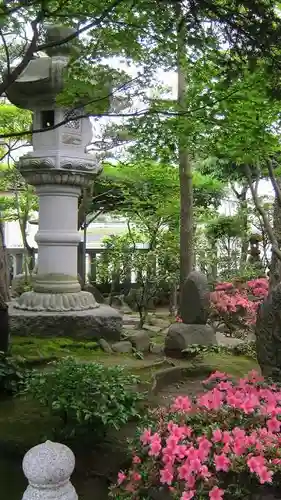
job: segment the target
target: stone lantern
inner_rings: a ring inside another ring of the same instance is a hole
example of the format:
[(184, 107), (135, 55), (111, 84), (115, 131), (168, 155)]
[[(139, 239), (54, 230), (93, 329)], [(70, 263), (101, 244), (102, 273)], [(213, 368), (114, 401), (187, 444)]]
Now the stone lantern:
[[(31, 110), (33, 114), (32, 141), (33, 151), (22, 156), (18, 162), (18, 168), (27, 182), (35, 186), (39, 199), (39, 227), (36, 236), (38, 247), (38, 268), (33, 291), (24, 292), (12, 305), (10, 312), (12, 332), (37, 334), (43, 332), (65, 335), (70, 327), (74, 335), (86, 337), (104, 336), (119, 339), (121, 328), (121, 317), (114, 309), (97, 304), (92, 293), (81, 290), (77, 275), (77, 246), (81, 239), (77, 228), (78, 200), (82, 188), (88, 186), (101, 171), (101, 166), (94, 157), (86, 152), (86, 148), (92, 139), (92, 127), (89, 117), (83, 117), (83, 108), (73, 110), (65, 109), (57, 105), (57, 96), (63, 89), (65, 73), (72, 48), (70, 43), (61, 43), (73, 31), (68, 27), (48, 27), (46, 39), (47, 44), (54, 41), (61, 42), (57, 46), (47, 49), (45, 55), (31, 60), (27, 67), (10, 87), (7, 93), (9, 100), (18, 107)], [(22, 328), (21, 315), (24, 319)]]

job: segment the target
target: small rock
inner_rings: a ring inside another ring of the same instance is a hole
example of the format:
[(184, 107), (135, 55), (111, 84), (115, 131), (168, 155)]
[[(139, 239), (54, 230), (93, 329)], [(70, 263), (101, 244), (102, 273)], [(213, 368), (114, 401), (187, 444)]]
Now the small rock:
[(161, 327), (153, 325), (146, 325), (146, 323), (143, 327), (143, 329), (157, 334), (158, 333), (161, 331)]
[(140, 320), (139, 317), (132, 315), (127, 314), (129, 315), (124, 314), (123, 319), (123, 324), (126, 325), (136, 325), (138, 324)]
[(143, 331), (139, 331), (132, 334), (130, 334), (129, 339), (131, 343), (136, 350), (140, 352), (149, 352), (150, 340), (150, 338), (147, 332)]
[(151, 344), (150, 347), (150, 352), (153, 354), (164, 354), (164, 345), (160, 344)]
[(123, 353), (131, 353), (132, 351), (132, 345), (130, 341), (122, 341), (112, 344), (112, 348), (114, 352)]
[(100, 292), (95, 286), (90, 283), (86, 283), (84, 286), (84, 291), (88, 291), (88, 292), (92, 293), (92, 294), (97, 302), (98, 303), (100, 304), (105, 303), (105, 300), (103, 296)]
[(182, 323), (173, 323), (170, 327), (167, 335), (165, 339), (165, 354), (171, 357), (182, 358), (182, 351), (190, 346), (195, 344), (200, 345), (217, 345), (217, 341), (214, 330), (211, 326), (207, 325), (202, 325), (196, 324), (190, 325)]
[(107, 353), (112, 354), (112, 349), (110, 345), (105, 339), (101, 338), (99, 341), (99, 344), (103, 351)]
[(161, 328), (162, 329), (170, 325), (169, 317), (165, 320), (166, 319), (156, 318), (151, 318), (150, 323), (151, 321), (151, 325), (157, 326)]
[(224, 324), (220, 324), (215, 327), (216, 332), (225, 333), (226, 329), (225, 325)]

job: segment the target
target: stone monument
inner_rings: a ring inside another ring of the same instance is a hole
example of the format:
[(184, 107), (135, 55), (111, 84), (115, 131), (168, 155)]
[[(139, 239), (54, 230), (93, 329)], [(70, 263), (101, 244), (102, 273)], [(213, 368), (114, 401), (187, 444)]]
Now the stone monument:
[(278, 284), (271, 292), (259, 307), (257, 313), (257, 317), (255, 329), (256, 341), (257, 359), (261, 369), (262, 374), (266, 377), (269, 377), (278, 382), (281, 380), (281, 284)]
[(182, 351), (192, 344), (203, 345), (212, 345), (217, 344), (215, 333), (212, 327), (207, 324), (210, 302), (210, 294), (207, 279), (204, 274), (197, 271), (192, 271), (185, 281), (182, 295), (181, 314), (182, 323), (173, 323), (169, 329), (165, 341), (165, 352), (168, 356), (175, 357), (182, 357)]
[(38, 248), (38, 268), (34, 283), (33, 291), (24, 292), (9, 308), (11, 333), (25, 335), (66, 335), (84, 338), (96, 338), (103, 337), (114, 340), (119, 340), (122, 326), (122, 316), (114, 309), (105, 305), (99, 305), (90, 292), (82, 291), (77, 276), (77, 247), (81, 238), (77, 228), (78, 200), (82, 188), (88, 185), (101, 171), (101, 166), (94, 157), (86, 152), (86, 148), (92, 139), (92, 127), (89, 117), (78, 118), (83, 114), (83, 109), (65, 109), (57, 105), (57, 97), (64, 87), (64, 77), (72, 50), (71, 44), (62, 41), (73, 32), (69, 27), (49, 27), (46, 31), (46, 43), (51, 43), (55, 40), (61, 43), (46, 50), (46, 55), (31, 60), (27, 67), (9, 88), (7, 94), (10, 101), (18, 107), (33, 110), (33, 132), (32, 139), (33, 151), (22, 156), (18, 162), (18, 168), (27, 182), (35, 186), (39, 199), (39, 227), (36, 237)]

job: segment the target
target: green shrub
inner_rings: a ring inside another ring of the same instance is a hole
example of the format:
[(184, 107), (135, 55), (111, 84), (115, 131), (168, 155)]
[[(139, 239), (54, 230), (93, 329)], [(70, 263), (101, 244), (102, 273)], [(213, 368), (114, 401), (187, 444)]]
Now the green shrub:
[(23, 381), (24, 377), (24, 373), (17, 363), (13, 358), (8, 356), (4, 353), (0, 351), (0, 395), (3, 396), (15, 394), (19, 389), (20, 385)]
[(59, 416), (63, 425), (61, 430), (65, 436), (73, 436), (79, 432), (93, 430), (97, 438), (101, 438), (109, 428), (118, 429), (132, 418), (139, 417), (138, 402), (143, 399), (143, 395), (137, 389), (138, 378), (129, 374), (121, 367), (117, 366), (109, 367), (96, 363), (80, 363), (71, 358), (54, 363), (54, 369), (47, 372), (33, 371), (26, 381), (26, 392), (50, 410), (51, 414)]
[(234, 355), (239, 355), (248, 357), (256, 360), (257, 359), (256, 346), (256, 342), (254, 341), (250, 341), (248, 342), (244, 342), (233, 347), (232, 351)]

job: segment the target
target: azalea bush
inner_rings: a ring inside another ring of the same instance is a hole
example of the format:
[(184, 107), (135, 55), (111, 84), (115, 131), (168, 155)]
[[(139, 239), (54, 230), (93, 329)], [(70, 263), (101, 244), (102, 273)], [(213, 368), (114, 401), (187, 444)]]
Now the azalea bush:
[(226, 328), (227, 333), (231, 335), (238, 331), (241, 337), (250, 331), (256, 320), (257, 309), (268, 293), (268, 281), (265, 277), (260, 279), (250, 280), (244, 284), (238, 283), (234, 284), (229, 282), (223, 283), (219, 283), (215, 286), (215, 290), (210, 294), (211, 304), (211, 321), (216, 321), (223, 324)]
[(144, 427), (140, 429), (131, 447), (132, 462), (129, 470), (119, 472), (117, 483), (111, 488), (111, 497), (121, 499), (138, 499), (171, 498), (183, 500), (200, 499), (209, 499), (214, 500), (251, 498), (256, 494), (269, 493), (280, 487), (281, 469), (281, 389), (276, 385), (267, 385), (259, 374), (253, 371), (246, 378), (234, 381), (227, 374), (214, 372), (204, 384), (207, 391), (193, 400), (186, 396), (178, 396), (168, 408), (160, 408), (150, 414)]

